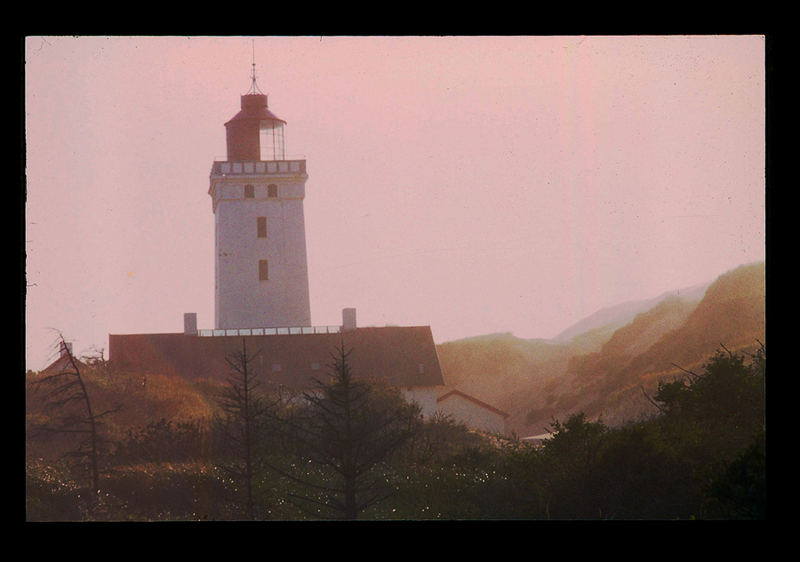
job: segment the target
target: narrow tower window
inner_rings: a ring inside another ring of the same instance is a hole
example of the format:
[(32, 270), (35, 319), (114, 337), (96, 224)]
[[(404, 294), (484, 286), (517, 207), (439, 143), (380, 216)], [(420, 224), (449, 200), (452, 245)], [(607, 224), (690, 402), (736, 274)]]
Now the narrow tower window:
[(269, 184), (268, 187), (268, 197), (277, 197), (277, 185), (275, 184)]
[(259, 260), (258, 267), (259, 265), (259, 280), (264, 281), (269, 280), (268, 261), (266, 260)]
[(257, 238), (267, 238), (267, 226), (266, 217), (257, 217)]
[(246, 184), (244, 188), (244, 197), (247, 198), (254, 198), (254, 186), (250, 184)]

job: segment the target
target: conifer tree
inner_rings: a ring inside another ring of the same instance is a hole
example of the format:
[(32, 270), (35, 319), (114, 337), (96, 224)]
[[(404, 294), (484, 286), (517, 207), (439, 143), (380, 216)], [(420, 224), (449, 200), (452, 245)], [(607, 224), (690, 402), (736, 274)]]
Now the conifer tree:
[(280, 473), (300, 486), (300, 490), (289, 494), (290, 501), (305, 513), (321, 518), (339, 518), (353, 521), (365, 510), (390, 496), (394, 492), (380, 468), (419, 429), (421, 422), (419, 406), (407, 403), (396, 391), (354, 379), (349, 360), (352, 350), (346, 351), (343, 342), (332, 356), (329, 380), (315, 379), (315, 389), (303, 393), (304, 405), (299, 407), (300, 412), (285, 419), (284, 427), (291, 430), (299, 444), (300, 462), (289, 468), (273, 467)]
[(248, 355), (246, 341), (243, 337), (241, 351), (228, 355), (226, 361), (231, 370), (227, 380), (227, 387), (219, 396), (218, 403), (225, 416), (217, 421), (225, 441), (225, 447), (228, 451), (227, 460), (221, 464), (221, 468), (244, 486), (245, 500), (244, 510), (248, 519), (256, 519), (256, 511), (253, 490), (255, 478), (263, 472), (263, 443), (259, 435), (264, 425), (270, 405), (263, 394), (260, 382), (250, 364), (259, 353)]

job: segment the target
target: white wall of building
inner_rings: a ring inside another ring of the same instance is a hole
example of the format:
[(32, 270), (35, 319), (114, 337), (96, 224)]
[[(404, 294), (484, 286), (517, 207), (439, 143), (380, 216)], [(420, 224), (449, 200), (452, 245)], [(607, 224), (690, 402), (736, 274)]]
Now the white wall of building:
[(438, 402), (438, 411), (443, 414), (451, 416), (456, 421), (462, 422), (469, 428), (490, 433), (497, 433), (504, 434), (506, 430), (505, 416), (481, 405), (458, 394), (450, 394), (445, 398)]
[(436, 414), (437, 410), (437, 387), (431, 386), (429, 387), (421, 387), (405, 388), (401, 389), (404, 397), (408, 402), (416, 402), (420, 407), (424, 418), (429, 418)]
[[(212, 178), (211, 192), (215, 217), (215, 328), (221, 329), (294, 326), (311, 326), (303, 201), (305, 194), (305, 175), (264, 174), (224, 175)], [(267, 237), (257, 237), (257, 217), (266, 217)], [(259, 278), (259, 260), (268, 260), (269, 280)], [(254, 185), (254, 198), (244, 198), (246, 184)], [(268, 197), (268, 184), (277, 185), (277, 197)]]

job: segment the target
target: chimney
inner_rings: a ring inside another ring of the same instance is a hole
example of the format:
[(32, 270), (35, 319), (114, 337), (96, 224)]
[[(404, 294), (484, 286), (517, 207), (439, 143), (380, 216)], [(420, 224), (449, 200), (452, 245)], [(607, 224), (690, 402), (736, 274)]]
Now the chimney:
[(356, 308), (344, 308), (342, 311), (342, 331), (352, 330), (356, 329), (357, 325), (356, 320)]
[(197, 313), (184, 313), (184, 335), (197, 335)]

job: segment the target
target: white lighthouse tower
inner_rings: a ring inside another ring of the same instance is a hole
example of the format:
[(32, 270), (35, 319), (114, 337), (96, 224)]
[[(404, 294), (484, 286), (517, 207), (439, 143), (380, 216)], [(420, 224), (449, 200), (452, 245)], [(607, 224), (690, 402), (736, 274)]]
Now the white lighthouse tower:
[(215, 217), (215, 329), (298, 327), (311, 326), (303, 202), (305, 197), (306, 163), (304, 159), (286, 159), (284, 139), (285, 122), (269, 111), (267, 95), (261, 92), (256, 84), (254, 63), (251, 89), (241, 97), (241, 110), (225, 124), (227, 141), (227, 160), (214, 162), (211, 170), (209, 192)]

